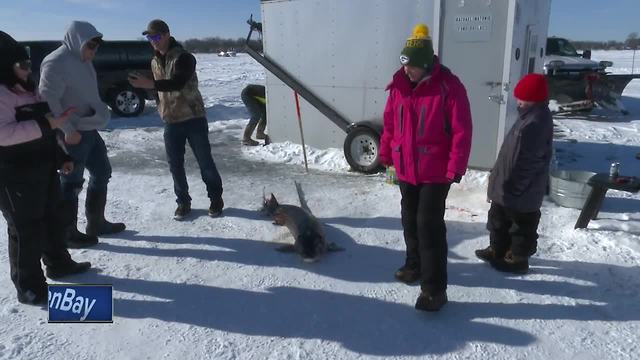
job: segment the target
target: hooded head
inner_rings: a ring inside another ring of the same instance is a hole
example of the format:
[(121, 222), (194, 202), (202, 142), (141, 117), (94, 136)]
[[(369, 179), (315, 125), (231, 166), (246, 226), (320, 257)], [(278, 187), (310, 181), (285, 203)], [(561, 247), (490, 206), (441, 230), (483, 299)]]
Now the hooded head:
[(102, 42), (103, 34), (97, 31), (93, 25), (87, 22), (81, 21), (73, 21), (68, 27), (64, 38), (63, 43), (69, 50), (80, 58), (83, 62), (91, 61), (95, 55), (97, 48)]
[[(35, 85), (29, 76), (31, 70), (30, 69), (29, 55), (25, 47), (20, 45), (16, 40), (6, 33), (0, 31), (0, 53), (4, 54), (0, 58), (0, 84), (4, 85), (8, 88), (13, 88), (16, 84), (20, 84), (25, 90), (32, 91), (35, 89)], [(21, 72), (20, 77), (17, 73)]]

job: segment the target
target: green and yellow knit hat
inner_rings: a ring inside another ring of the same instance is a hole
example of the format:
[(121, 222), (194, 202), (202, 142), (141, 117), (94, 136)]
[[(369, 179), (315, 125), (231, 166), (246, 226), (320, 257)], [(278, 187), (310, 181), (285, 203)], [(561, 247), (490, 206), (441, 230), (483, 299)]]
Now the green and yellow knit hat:
[(428, 69), (433, 64), (434, 58), (434, 53), (433, 46), (428, 27), (424, 24), (419, 24), (414, 27), (412, 36), (407, 39), (405, 46), (401, 52), (400, 61), (402, 65), (406, 65)]

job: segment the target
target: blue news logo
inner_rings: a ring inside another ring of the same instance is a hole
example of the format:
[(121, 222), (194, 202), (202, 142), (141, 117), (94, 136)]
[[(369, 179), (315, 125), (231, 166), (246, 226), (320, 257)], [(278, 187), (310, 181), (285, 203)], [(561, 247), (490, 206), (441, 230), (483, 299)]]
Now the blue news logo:
[(50, 285), (48, 288), (48, 294), (49, 322), (113, 322), (113, 292), (112, 285)]

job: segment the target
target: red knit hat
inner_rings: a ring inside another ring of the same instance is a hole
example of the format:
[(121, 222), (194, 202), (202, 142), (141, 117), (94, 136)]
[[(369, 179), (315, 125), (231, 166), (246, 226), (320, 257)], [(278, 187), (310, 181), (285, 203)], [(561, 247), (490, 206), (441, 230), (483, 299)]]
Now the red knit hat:
[(548, 100), (548, 87), (546, 79), (544, 75), (531, 73), (523, 77), (517, 84), (514, 90), (514, 96), (520, 100), (534, 102), (544, 102)]

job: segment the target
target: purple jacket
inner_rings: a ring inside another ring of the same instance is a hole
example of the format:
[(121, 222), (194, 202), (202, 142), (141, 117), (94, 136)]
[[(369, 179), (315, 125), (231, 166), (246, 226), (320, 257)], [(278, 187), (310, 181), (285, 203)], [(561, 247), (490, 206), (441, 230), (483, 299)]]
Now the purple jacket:
[(440, 65), (436, 57), (436, 63), (430, 77), (422, 80), (414, 89), (402, 68), (395, 74), (392, 81), (387, 88), (390, 92), (384, 114), (384, 127), (380, 147), (380, 161), (385, 165), (395, 165), (398, 180), (415, 185), (426, 183), (448, 183), (465, 174), (471, 149), (472, 125), (470, 107), (465, 88), (458, 78), (446, 68)]
[(41, 101), (38, 96), (31, 93), (18, 94), (11, 91), (4, 85), (0, 85), (0, 146), (9, 146), (28, 142), (42, 137), (42, 132), (37, 122), (33, 120), (18, 122), (15, 117), (16, 112), (15, 108), (24, 105), (36, 103)]

